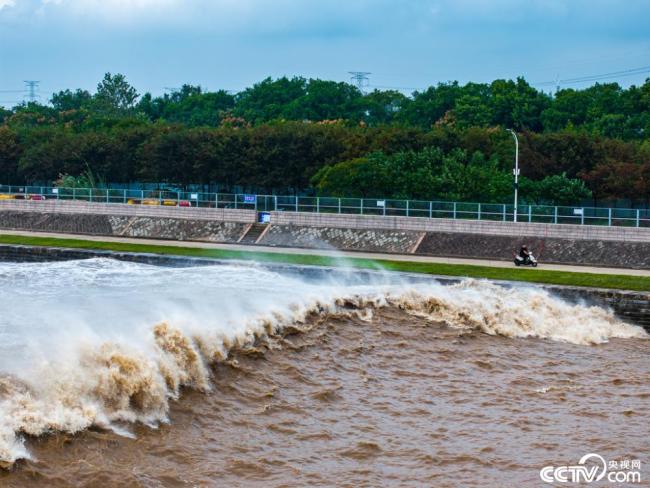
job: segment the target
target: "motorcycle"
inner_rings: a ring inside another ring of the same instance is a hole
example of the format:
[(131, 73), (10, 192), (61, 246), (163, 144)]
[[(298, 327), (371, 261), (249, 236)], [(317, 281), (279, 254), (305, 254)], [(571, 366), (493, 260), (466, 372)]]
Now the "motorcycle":
[(537, 267), (538, 265), (537, 259), (533, 256), (532, 251), (526, 258), (522, 257), (519, 255), (515, 255), (514, 264), (517, 266), (523, 266), (521, 265), (528, 266)]

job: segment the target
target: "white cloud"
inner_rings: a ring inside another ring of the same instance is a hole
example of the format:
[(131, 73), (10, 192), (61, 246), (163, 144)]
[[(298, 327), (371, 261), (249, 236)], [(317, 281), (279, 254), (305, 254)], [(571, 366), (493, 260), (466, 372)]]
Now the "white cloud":
[[(562, 17), (567, 15), (571, 4), (570, 0), (436, 0), (432, 5), (433, 12), (437, 15), (449, 18), (454, 20), (467, 18), (473, 20), (477, 19), (508, 23), (532, 17), (537, 18)], [(577, 5), (586, 0), (573, 0), (573, 4)]]
[(190, 30), (207, 26), (226, 30), (230, 30), (245, 24), (252, 17), (258, 17), (259, 12), (267, 8), (273, 13), (278, 4), (287, 3), (287, 0), (277, 0), (273, 3), (269, 0), (0, 0), (0, 2), (16, 2), (23, 7), (22, 11), (26, 16), (33, 15), (47, 22), (73, 22), (80, 29), (114, 25), (138, 27), (155, 26), (160, 28), (177, 27)]
[(183, 2), (180, 0), (41, 0), (41, 4), (35, 11), (40, 15), (60, 15), (104, 20), (115, 22), (130, 21), (135, 18), (148, 17), (158, 20), (162, 14), (168, 14), (171, 10), (175, 10)]
[(400, 3), (393, 0), (329, 0), (325, 1), (307, 0), (11, 0), (21, 7), (21, 16), (25, 21), (29, 16), (43, 25), (60, 26), (70, 32), (104, 32), (108, 29), (123, 28), (132, 31), (182, 32), (196, 35), (205, 34), (226, 36), (239, 35), (326, 35), (330, 33), (350, 33), (374, 23), (386, 13), (386, 9), (399, 12), (404, 11)]
[(1, 10), (6, 7), (11, 7), (15, 6), (15, 0), (0, 0), (0, 10)]

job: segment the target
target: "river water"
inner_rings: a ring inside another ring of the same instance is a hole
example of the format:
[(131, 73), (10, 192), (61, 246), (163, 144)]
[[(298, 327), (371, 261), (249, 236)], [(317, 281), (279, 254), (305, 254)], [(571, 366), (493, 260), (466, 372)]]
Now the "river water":
[(650, 369), (648, 336), (639, 328), (619, 322), (608, 310), (565, 303), (532, 286), (509, 291), (488, 282), (468, 280), (456, 285), (398, 282), (380, 276), (363, 286), (353, 276), (314, 281), (248, 265), (166, 268), (101, 259), (33, 264), (0, 263), (0, 486), (142, 486), (147, 487), (222, 486), (540, 486), (539, 470), (544, 466), (573, 464), (586, 453), (598, 453), (607, 459), (642, 459), (650, 450)]

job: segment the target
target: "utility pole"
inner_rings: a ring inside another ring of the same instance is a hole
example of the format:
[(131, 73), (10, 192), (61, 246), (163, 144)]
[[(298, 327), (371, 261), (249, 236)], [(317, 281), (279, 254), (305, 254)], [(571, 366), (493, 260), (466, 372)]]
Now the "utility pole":
[(518, 179), (520, 171), (519, 168), (519, 148), (518, 139), (515, 131), (511, 129), (507, 129), (513, 136), (515, 140), (516, 145), (515, 150), (515, 167), (513, 171), (514, 177), (515, 178), (514, 185), (514, 222), (517, 223), (518, 203)]
[(351, 74), (351, 81), (357, 86), (361, 93), (365, 94), (365, 89), (369, 84), (369, 78), (370, 72), (364, 72), (352, 71), (348, 73)]
[(36, 100), (39, 96), (36, 94), (40, 81), (34, 80), (25, 80), (24, 82), (26, 86), (26, 90), (28, 91), (27, 97), (31, 102), (35, 102)]

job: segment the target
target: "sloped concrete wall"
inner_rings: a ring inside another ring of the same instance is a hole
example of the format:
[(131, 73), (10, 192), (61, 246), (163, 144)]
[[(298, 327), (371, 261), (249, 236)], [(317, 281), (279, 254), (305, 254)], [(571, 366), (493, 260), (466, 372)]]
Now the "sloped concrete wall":
[(137, 237), (159, 239), (171, 239), (213, 242), (236, 243), (245, 232), (250, 224), (239, 222), (216, 221), (201, 219), (179, 219), (160, 217), (133, 217), (112, 215), (26, 212), (25, 211), (0, 211), (0, 229), (111, 236)]
[(21, 200), (0, 200), (0, 228), (4, 229), (114, 236), (136, 237), (234, 243), (243, 235), (249, 224), (255, 222), (257, 213), (253, 210), (200, 208), (191, 207), (187, 208), (158, 206), (130, 205), (58, 200), (35, 201)]
[(437, 256), (464, 257), (472, 257), (499, 260), (510, 260), (523, 244), (527, 244), (540, 261), (553, 263), (621, 267), (644, 269), (650, 269), (650, 242), (574, 239), (548, 238), (542, 237), (491, 235), (440, 232), (442, 233), (427, 233), (416, 250), (417, 254)]
[(241, 237), (247, 228), (247, 224), (236, 222), (225, 222), (201, 220), (178, 219), (154, 217), (132, 217), (124, 226), (114, 217), (110, 217), (111, 221), (120, 223), (114, 226), (115, 232), (120, 231), (117, 235), (127, 237), (170, 239), (197, 241), (235, 243)]
[(410, 231), (372, 230), (298, 226), (291, 225), (272, 225), (264, 235), (258, 244), (268, 246), (313, 248), (322, 249), (339, 249), (381, 252), (410, 253), (422, 237), (422, 233)]
[(102, 235), (113, 235), (113, 228), (110, 221), (110, 217), (106, 215), (80, 214), (73, 215), (60, 213), (51, 213), (31, 212), (8, 210), (4, 210), (0, 212), (0, 228), (5, 229), (34, 231), (55, 232)]

